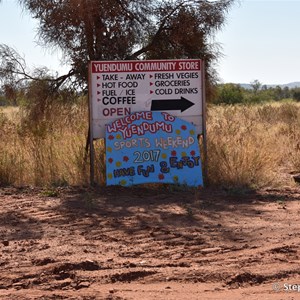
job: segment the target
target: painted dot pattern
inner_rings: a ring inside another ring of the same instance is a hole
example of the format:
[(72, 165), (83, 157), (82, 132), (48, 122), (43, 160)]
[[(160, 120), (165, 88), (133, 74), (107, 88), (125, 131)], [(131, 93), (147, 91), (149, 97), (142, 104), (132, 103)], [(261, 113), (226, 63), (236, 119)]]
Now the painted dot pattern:
[[(145, 116), (137, 117), (137, 113), (133, 113), (130, 119), (134, 121), (128, 123), (123, 119), (121, 122), (108, 124), (110, 130), (106, 129), (106, 177), (107, 185), (114, 185), (129, 186), (135, 184), (151, 183), (156, 182), (160, 183), (181, 184), (196, 186), (203, 185), (200, 152), (195, 127), (190, 123), (173, 116), (167, 121), (164, 117), (161, 112), (145, 112)], [(126, 124), (121, 127), (116, 124)]]

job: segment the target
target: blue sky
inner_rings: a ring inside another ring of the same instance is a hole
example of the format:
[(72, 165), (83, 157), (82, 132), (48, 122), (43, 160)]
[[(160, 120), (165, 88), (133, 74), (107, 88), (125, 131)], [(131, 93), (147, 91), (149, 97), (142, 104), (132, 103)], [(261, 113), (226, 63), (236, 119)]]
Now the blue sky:
[[(287, 0), (246, 0), (232, 8), (227, 17), (227, 22), (222, 31), (216, 35), (215, 41), (222, 45), (224, 57), (219, 60), (217, 67), (220, 79), (224, 82), (249, 83), (256, 79), (265, 84), (282, 84), (300, 80), (300, 0), (291, 1)], [(0, 7), (0, 42), (13, 47), (26, 59), (27, 65), (31, 67), (46, 66), (51, 70), (63, 72), (67, 69), (60, 66), (59, 58), (61, 53), (45, 50), (38, 46), (36, 35), (37, 22), (31, 19), (29, 15), (20, 8), (16, 0), (2, 0)]]
[(274, 1), (270, 0), (260, 1), (249, 0), (247, 1), (241, 1), (240, 5), (236, 5), (229, 13), (227, 23), (224, 29), (217, 35), (216, 40), (222, 44), (224, 57), (220, 60), (218, 68), (219, 74), (224, 82), (248, 83), (256, 79), (265, 84), (282, 84), (300, 80), (300, 1)]
[(46, 50), (38, 45), (37, 32), (37, 28), (38, 24), (36, 20), (32, 19), (29, 14), (20, 7), (17, 0), (3, 0), (0, 4), (0, 44), (5, 44), (14, 48), (21, 56), (25, 58), (27, 66), (29, 68), (45, 66), (50, 70), (57, 71), (60, 73), (64, 73), (66, 69), (61, 66), (60, 61), (61, 53), (55, 52), (52, 50)]

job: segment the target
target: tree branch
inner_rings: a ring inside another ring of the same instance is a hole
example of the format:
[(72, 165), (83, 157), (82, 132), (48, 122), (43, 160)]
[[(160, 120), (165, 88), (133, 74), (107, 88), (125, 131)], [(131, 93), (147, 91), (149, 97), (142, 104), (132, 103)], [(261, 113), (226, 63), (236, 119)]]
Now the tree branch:
[(132, 54), (126, 58), (128, 60), (133, 59), (137, 59), (138, 56), (149, 51), (153, 49), (159, 39), (161, 34), (165, 28), (164, 27), (167, 21), (177, 10), (185, 5), (188, 1), (183, 1), (177, 5), (163, 18), (157, 31), (153, 37), (150, 43), (144, 47), (137, 51)]
[[(54, 78), (48, 75), (47, 74), (47, 69), (37, 69), (31, 74), (26, 70), (26, 66), (25, 61), (14, 49), (2, 44), (0, 47), (0, 80), (5, 83), (5, 82), (13, 80), (14, 82), (18, 84), (21, 82), (30, 80), (33, 81), (47, 81), (53, 84), (54, 91), (58, 89), (70, 78), (76, 74), (76, 70), (72, 69), (66, 74)], [(33, 75), (35, 71), (36, 75)]]

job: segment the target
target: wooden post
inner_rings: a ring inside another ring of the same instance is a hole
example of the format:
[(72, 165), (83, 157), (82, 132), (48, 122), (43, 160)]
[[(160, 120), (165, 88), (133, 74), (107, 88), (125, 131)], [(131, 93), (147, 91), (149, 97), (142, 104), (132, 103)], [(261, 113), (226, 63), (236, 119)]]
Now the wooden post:
[(95, 176), (94, 153), (94, 147), (93, 140), (94, 142), (93, 133), (93, 120), (92, 122), (93, 116), (93, 111), (92, 98), (91, 79), (91, 69), (92, 65), (90, 61), (89, 63), (88, 70), (88, 82), (89, 90), (88, 88), (89, 106), (89, 137), (90, 157), (90, 185), (93, 186), (95, 185), (95, 179), (94, 181)]
[(202, 61), (202, 111), (202, 120), (203, 140), (203, 154), (204, 158), (203, 163), (204, 186), (207, 186), (208, 182), (208, 175), (207, 150), (207, 139), (206, 120), (206, 98), (205, 79), (205, 61)]

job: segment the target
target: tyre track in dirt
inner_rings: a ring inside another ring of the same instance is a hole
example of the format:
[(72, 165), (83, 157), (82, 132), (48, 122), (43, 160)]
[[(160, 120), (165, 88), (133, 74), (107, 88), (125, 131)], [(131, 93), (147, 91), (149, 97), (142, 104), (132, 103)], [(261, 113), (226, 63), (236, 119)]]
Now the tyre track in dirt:
[(0, 297), (13, 297), (23, 290), (28, 294), (32, 290), (48, 297), (55, 293), (69, 292), (68, 299), (72, 297), (72, 292), (87, 299), (99, 299), (118, 297), (115, 293), (101, 294), (94, 298), (93, 289), (98, 290), (102, 285), (132, 283), (150, 284), (161, 283), (214, 283), (221, 290), (252, 286), (300, 277), (299, 251), (300, 233), (299, 223), (300, 205), (300, 194), (298, 190), (272, 191), (242, 195), (230, 195), (221, 191), (182, 191), (172, 192), (139, 188), (133, 189), (110, 189), (94, 190), (78, 188), (67, 188), (59, 190), (59, 196), (51, 198), (43, 196), (43, 191), (36, 190), (7, 188), (1, 189), (0, 230), (1, 254)]

